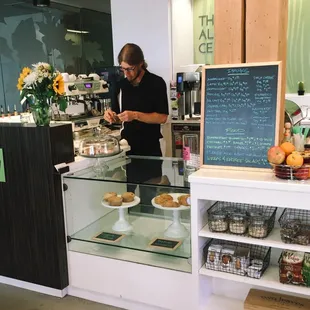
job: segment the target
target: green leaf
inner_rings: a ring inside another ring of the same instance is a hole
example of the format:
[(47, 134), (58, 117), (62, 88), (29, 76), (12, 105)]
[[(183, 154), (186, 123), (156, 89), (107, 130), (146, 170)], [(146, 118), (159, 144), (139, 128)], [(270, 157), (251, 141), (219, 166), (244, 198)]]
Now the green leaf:
[(58, 101), (59, 107), (59, 108), (62, 112), (66, 112), (65, 111), (67, 107), (67, 102), (65, 98), (64, 97), (60, 97)]

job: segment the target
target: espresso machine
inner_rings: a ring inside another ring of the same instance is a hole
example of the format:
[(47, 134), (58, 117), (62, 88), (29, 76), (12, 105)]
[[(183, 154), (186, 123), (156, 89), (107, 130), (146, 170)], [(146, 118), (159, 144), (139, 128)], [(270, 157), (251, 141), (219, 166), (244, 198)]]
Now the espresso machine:
[(111, 107), (115, 107), (118, 103), (117, 98), (119, 87), (118, 85), (121, 79), (124, 79), (124, 73), (121, 71), (119, 66), (111, 66), (107, 67), (97, 68), (96, 72), (100, 77), (102, 79), (108, 83), (109, 87), (108, 92), (104, 94), (103, 94), (102, 98), (109, 100), (111, 104)]
[(177, 73), (177, 82), (178, 104), (178, 109), (179, 119), (192, 118), (199, 118), (201, 109), (201, 72), (197, 70), (196, 72), (185, 72)]

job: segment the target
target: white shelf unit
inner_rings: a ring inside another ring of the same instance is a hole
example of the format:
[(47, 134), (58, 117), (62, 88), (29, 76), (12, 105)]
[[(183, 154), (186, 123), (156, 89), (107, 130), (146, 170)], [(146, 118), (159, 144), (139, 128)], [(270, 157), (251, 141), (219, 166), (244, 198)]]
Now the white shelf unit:
[(280, 228), (275, 227), (272, 231), (267, 238), (263, 239), (253, 238), (245, 236), (236, 235), (236, 234), (223, 233), (211, 232), (209, 229), (208, 225), (205, 225), (199, 233), (199, 236), (208, 238), (219, 239), (243, 243), (250, 244), (265, 246), (282, 249), (292, 250), (297, 251), (308, 252), (310, 251), (310, 247), (296, 244), (291, 244), (282, 242), (280, 234)]
[[(279, 250), (274, 249), (288, 249), (305, 252), (310, 251), (310, 247), (294, 244), (286, 244), (281, 241), (280, 230), (276, 226), (266, 239), (259, 239), (231, 234), (211, 232), (208, 227), (207, 222), (208, 218), (207, 213), (208, 208), (217, 201), (252, 204), (306, 210), (310, 210), (310, 181), (301, 182), (281, 180), (276, 178), (271, 171), (263, 172), (244, 171), (217, 169), (201, 169), (188, 177), (191, 183), (192, 221), (192, 236), (193, 270), (198, 269), (197, 289), (199, 296), (197, 309), (225, 309), (225, 302), (232, 305), (233, 309), (239, 310), (243, 309), (243, 302), (250, 288), (255, 287), (264, 290), (280, 291), (288, 294), (299, 295), (310, 297), (310, 288), (283, 284), (279, 282), (279, 265), (270, 265), (260, 280), (223, 272), (206, 269), (204, 263), (203, 250), (208, 238), (225, 240), (248, 244), (258, 245), (271, 247), (274, 254), (273, 260), (277, 262)], [(236, 287), (240, 290), (236, 295)]]
[(279, 290), (285, 292), (306, 295), (310, 296), (310, 288), (291, 285), (279, 283), (279, 270), (278, 266), (269, 266), (261, 278), (259, 279), (223, 272), (211, 270), (204, 267), (201, 268), (199, 272), (202, 275), (219, 278), (236, 282), (244, 283), (264, 288)]

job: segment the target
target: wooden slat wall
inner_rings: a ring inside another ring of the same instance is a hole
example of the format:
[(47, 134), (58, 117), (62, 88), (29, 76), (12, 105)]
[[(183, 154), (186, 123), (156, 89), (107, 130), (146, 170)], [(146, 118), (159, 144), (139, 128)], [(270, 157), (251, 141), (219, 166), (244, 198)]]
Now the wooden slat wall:
[(288, 6), (288, 0), (246, 0), (246, 49), (245, 62), (251, 62), (282, 61), (281, 109), (280, 132), (279, 138), (281, 139), (283, 135), (284, 110), (286, 86), (286, 65), (287, 43)]
[(245, 39), (244, 30), (244, 12), (245, 0), (215, 0), (215, 17), (214, 30), (215, 34), (214, 63), (217, 64), (240, 63), (244, 62)]

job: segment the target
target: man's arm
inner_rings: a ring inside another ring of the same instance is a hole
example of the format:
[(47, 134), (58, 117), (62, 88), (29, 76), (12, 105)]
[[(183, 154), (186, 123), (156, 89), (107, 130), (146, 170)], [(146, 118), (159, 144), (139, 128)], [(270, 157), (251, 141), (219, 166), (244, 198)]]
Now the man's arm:
[(154, 112), (152, 113), (134, 112), (136, 115), (136, 120), (146, 123), (155, 124), (162, 124), (166, 122), (168, 117), (168, 115)]
[(135, 111), (124, 111), (124, 112), (118, 115), (118, 116), (121, 121), (128, 122), (135, 120), (137, 120), (141, 122), (152, 124), (162, 124), (166, 122), (168, 117), (168, 115), (167, 114), (157, 113), (156, 112), (150, 113), (146, 113)]

